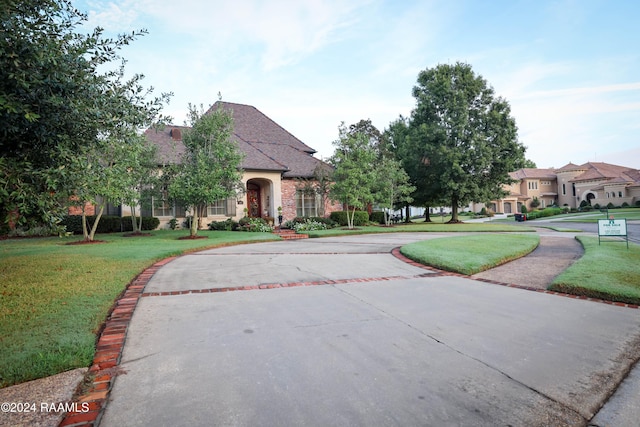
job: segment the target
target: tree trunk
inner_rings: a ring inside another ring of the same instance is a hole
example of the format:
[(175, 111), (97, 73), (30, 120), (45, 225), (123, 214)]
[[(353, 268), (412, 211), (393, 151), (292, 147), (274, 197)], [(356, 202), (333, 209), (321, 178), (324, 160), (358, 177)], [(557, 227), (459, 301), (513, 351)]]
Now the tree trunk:
[(348, 228), (351, 229), (355, 228), (354, 224), (355, 212), (355, 211), (356, 210), (355, 205), (352, 210), (351, 216), (347, 210)]
[(197, 236), (198, 226), (198, 208), (194, 206), (193, 213), (193, 214), (190, 226), (190, 237), (194, 238)]
[(135, 207), (132, 206), (131, 209), (132, 230), (132, 233), (139, 233), (141, 228), (138, 228), (138, 224), (136, 220), (136, 216), (135, 214), (136, 212)]
[(451, 220), (447, 222), (449, 223), (458, 223), (462, 222), (458, 220), (458, 204), (459, 200), (456, 196), (452, 196), (452, 205), (451, 207), (452, 211), (452, 215)]
[(101, 205), (98, 213), (95, 219), (89, 235), (87, 240), (89, 241), (93, 241), (97, 228), (99, 221), (104, 211), (104, 205)]
[(409, 223), (411, 222), (410, 213), (410, 206), (411, 205), (407, 204), (405, 206), (405, 216), (404, 221), (405, 223)]
[(87, 221), (85, 208), (83, 205), (82, 212), (82, 222), (83, 236), (84, 240), (89, 240), (89, 235), (87, 227)]
[(431, 218), (430, 217), (430, 207), (429, 205), (425, 205), (425, 221), (423, 222), (432, 222)]

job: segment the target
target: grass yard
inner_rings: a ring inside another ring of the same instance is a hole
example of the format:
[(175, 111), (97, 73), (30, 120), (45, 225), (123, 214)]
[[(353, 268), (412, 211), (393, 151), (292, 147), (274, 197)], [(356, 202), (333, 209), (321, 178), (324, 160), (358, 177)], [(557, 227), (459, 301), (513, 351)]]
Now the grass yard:
[(97, 333), (114, 301), (134, 277), (157, 260), (195, 250), (243, 242), (279, 239), (275, 235), (268, 233), (252, 233), (213, 231), (199, 231), (209, 239), (177, 240), (180, 236), (188, 235), (188, 231), (155, 231), (149, 237), (124, 237), (120, 234), (96, 236), (107, 243), (76, 245), (65, 245), (78, 237), (64, 238), (13, 239), (0, 241), (0, 387), (6, 386), (51, 375), (75, 368), (89, 366), (93, 358)]
[(640, 304), (640, 271), (638, 267), (640, 260), (640, 245), (629, 243), (629, 250), (624, 242), (615, 242), (609, 241), (598, 244), (598, 238), (589, 236), (577, 236), (585, 250), (583, 257), (576, 262), (556, 278), (549, 289), (557, 291), (603, 299), (634, 304)]
[(532, 235), (524, 234), (481, 234), (477, 235), (460, 236), (417, 242), (406, 245), (401, 248), (401, 253), (414, 261), (440, 269), (470, 275), (492, 268), (525, 255), (533, 251), (539, 245), (539, 238), (537, 234)]
[[(613, 215), (615, 219), (640, 220), (640, 209), (634, 208), (629, 209), (612, 209), (608, 211), (609, 216)], [(599, 219), (607, 219), (608, 216), (596, 210), (589, 213), (583, 214), (583, 217), (575, 217), (569, 218), (563, 221), (570, 222), (578, 222), (597, 223)]]
[(311, 237), (323, 237), (356, 234), (385, 233), (396, 232), (534, 232), (535, 230), (529, 227), (504, 224), (490, 223), (474, 223), (450, 224), (435, 222), (430, 223), (418, 222), (419, 223), (400, 224), (389, 227), (379, 226), (359, 226), (352, 230), (342, 227), (326, 230), (311, 231), (303, 232)]

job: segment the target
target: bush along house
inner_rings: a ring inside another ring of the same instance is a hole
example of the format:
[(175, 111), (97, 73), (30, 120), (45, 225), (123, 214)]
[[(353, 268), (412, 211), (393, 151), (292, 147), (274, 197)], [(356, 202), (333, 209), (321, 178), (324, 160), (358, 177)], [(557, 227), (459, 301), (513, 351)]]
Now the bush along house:
[[(298, 217), (328, 216), (331, 212), (342, 210), (341, 205), (330, 201), (314, 190), (317, 186), (316, 176), (323, 171), (331, 170), (331, 166), (313, 156), (316, 151), (302, 142), (253, 106), (218, 101), (208, 111), (221, 107), (232, 111), (234, 122), (233, 139), (244, 156), (242, 164), (244, 193), (230, 199), (220, 200), (206, 208), (202, 220), (203, 227), (213, 221), (222, 221), (228, 218), (238, 220), (245, 216), (266, 218), (278, 225), (277, 217), (282, 214), (283, 222)], [(161, 129), (149, 129), (145, 132), (146, 138), (158, 146), (159, 165), (177, 161), (183, 153), (182, 134), (188, 127), (168, 125)], [(180, 223), (189, 213), (181, 206), (172, 203), (165, 195), (155, 196), (149, 207), (143, 209), (143, 216), (154, 216), (160, 220), (160, 228), (166, 228), (174, 218)]]

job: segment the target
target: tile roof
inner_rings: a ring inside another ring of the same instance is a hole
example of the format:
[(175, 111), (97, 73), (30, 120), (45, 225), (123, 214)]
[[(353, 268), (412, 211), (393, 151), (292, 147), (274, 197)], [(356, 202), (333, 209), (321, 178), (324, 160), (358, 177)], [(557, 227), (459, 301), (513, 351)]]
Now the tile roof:
[[(293, 136), (254, 107), (246, 105), (218, 102), (209, 109), (220, 107), (233, 109), (234, 125), (234, 132), (232, 138), (238, 145), (239, 150), (245, 154), (241, 167), (246, 170), (282, 171), (284, 178), (305, 177), (312, 177), (315, 169), (318, 165), (329, 167), (325, 162), (313, 157), (314, 150)], [(178, 162), (185, 151), (181, 136), (190, 127), (168, 125), (160, 129), (148, 129), (145, 133), (147, 138), (158, 146), (158, 155), (161, 163), (171, 163)]]
[(588, 162), (580, 167), (586, 171), (576, 177), (570, 182), (576, 182), (594, 180), (611, 179), (619, 177), (631, 168), (599, 162)]
[(511, 173), (510, 172), (510, 176), (514, 179), (551, 179), (556, 179), (556, 174), (554, 169), (525, 168), (523, 168)]

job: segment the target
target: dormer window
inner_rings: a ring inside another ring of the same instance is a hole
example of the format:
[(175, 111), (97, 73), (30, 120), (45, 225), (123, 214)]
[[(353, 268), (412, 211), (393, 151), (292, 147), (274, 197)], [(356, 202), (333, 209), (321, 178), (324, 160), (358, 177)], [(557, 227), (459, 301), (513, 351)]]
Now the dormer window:
[(179, 129), (175, 128), (170, 130), (170, 135), (174, 141), (179, 141), (181, 140), (181, 132)]

